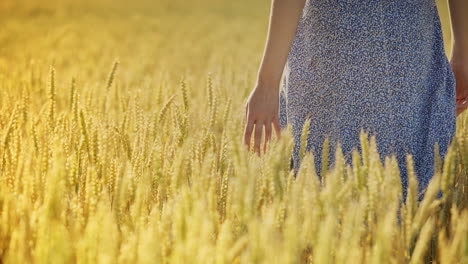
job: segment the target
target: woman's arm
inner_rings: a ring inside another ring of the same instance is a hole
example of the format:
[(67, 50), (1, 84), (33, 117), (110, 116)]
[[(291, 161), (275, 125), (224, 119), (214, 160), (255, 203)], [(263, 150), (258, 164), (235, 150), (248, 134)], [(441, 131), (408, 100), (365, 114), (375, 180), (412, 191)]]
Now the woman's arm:
[(460, 48), (466, 52), (468, 52), (466, 49), (468, 48), (468, 1), (464, 0), (449, 0), (449, 6), (450, 16), (452, 28), (451, 27), (452, 32), (453, 46), (455, 48)]
[(462, 112), (467, 109), (468, 105), (468, 31), (468, 0), (448, 0), (449, 4), (452, 36), (452, 51), (450, 61), (456, 80), (456, 102), (457, 106), (456, 113), (457, 117)]
[(299, 21), (305, 4), (305, 0), (272, 0), (268, 33), (263, 57), (258, 74), (258, 82), (261, 84), (266, 84), (268, 87), (276, 92), (279, 87), (279, 84), (291, 45), (296, 32)]
[(280, 138), (279, 116), (279, 90), (282, 74), (292, 42), (293, 41), (302, 12), (306, 0), (272, 0), (267, 39), (261, 64), (258, 73), (257, 81), (254, 88), (248, 98), (245, 107), (245, 113), (246, 123), (244, 133), (244, 143), (250, 151), (250, 144), (252, 131), (255, 124), (254, 150), (260, 156), (260, 142), (262, 137), (263, 127), (265, 125), (265, 132), (264, 151), (266, 151), (266, 146), (271, 137), (272, 127), (272, 123), (278, 138)]

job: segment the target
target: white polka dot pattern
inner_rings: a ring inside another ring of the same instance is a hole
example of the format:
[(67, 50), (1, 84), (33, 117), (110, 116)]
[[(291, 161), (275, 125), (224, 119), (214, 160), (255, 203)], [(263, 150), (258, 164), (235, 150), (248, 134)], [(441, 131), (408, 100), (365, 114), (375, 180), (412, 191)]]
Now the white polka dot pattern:
[(336, 142), (340, 140), (347, 163), (351, 164), (351, 151), (355, 147), (361, 152), (359, 141), (359, 129), (364, 128), (370, 135), (375, 134), (382, 161), (387, 154), (395, 153), (398, 159), (403, 187), (403, 197), (406, 197), (407, 179), (405, 153), (412, 153), (421, 192), (426, 187), (434, 172), (434, 143), (439, 142), (441, 156), (445, 156), (447, 148), (455, 133), (455, 79), (445, 53), (439, 17), (435, 0), (307, 0), (285, 66), (280, 93), (280, 127), (284, 129), (287, 123), (291, 123), (295, 142), (291, 159), (291, 168), (297, 172), (300, 162), (299, 152), (301, 131), (306, 117), (312, 118), (305, 148), (315, 155), (316, 168), (319, 174), (321, 170), (320, 156), (324, 139), (327, 134), (330, 140), (330, 161), (333, 165)]

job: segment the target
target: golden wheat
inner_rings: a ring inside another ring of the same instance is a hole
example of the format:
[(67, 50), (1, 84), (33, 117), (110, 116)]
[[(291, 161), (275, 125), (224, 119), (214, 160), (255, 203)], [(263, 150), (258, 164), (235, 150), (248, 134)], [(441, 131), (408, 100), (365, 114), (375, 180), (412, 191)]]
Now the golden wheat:
[[(266, 154), (259, 157), (245, 148), (241, 139), (244, 126), (244, 100), (254, 83), (253, 75), (259, 63), (268, 13), (264, 2), (240, 1), (131, 1), (65, 1), (49, 0), (40, 2), (4, 0), (0, 5), (0, 20), (4, 26), (0, 35), (0, 231), (0, 263), (429, 263), (468, 263), (468, 219), (468, 153), (467, 114), (460, 115), (455, 139), (443, 158), (435, 145), (435, 173), (422, 200), (418, 201), (418, 183), (411, 155), (406, 157), (409, 182), (407, 201), (402, 202), (402, 188), (396, 157), (388, 156), (383, 161), (378, 157), (376, 138), (360, 131), (361, 154), (354, 150), (347, 165), (340, 144), (332, 145), (328, 138), (323, 143), (321, 181), (315, 166), (315, 156), (306, 150), (306, 136), (310, 123), (304, 124), (300, 149), (301, 164), (296, 177), (289, 168), (293, 139), (290, 124), (282, 131), (281, 140), (269, 142)], [(444, 31), (447, 35), (447, 19), (443, 16)], [(446, 12), (446, 6), (439, 2), (441, 10)]]

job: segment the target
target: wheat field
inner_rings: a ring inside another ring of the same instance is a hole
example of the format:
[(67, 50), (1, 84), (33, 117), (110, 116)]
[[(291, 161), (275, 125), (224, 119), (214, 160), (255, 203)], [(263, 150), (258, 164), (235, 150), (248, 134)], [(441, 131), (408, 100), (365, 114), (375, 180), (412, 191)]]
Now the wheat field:
[[(246, 149), (242, 142), (244, 123), (244, 102), (254, 84), (267, 31), (269, 1), (183, 0), (135, 1), (87, 0), (1, 0), (0, 8), (0, 263), (429, 263), (468, 263), (468, 139), (467, 129), (468, 113), (458, 117), (456, 138), (444, 159), (436, 159), (436, 171), (423, 201), (417, 202), (417, 183), (411, 156), (407, 156), (410, 181), (407, 200), (400, 204), (401, 186), (396, 159), (388, 157), (381, 163), (374, 138), (361, 133), (362, 156), (354, 152), (352, 166), (345, 164), (340, 149), (336, 151), (336, 164), (327, 170), (322, 183), (318, 180), (310, 153), (302, 151), (303, 164), (296, 179), (289, 170), (289, 159), (293, 144), (290, 125), (283, 133), (281, 139), (270, 144), (266, 155), (259, 157)], [(438, 2), (443, 22), (446, 51), (450, 54), (450, 35), (445, 2)], [(444, 194), (440, 199), (436, 196), (440, 189)]]

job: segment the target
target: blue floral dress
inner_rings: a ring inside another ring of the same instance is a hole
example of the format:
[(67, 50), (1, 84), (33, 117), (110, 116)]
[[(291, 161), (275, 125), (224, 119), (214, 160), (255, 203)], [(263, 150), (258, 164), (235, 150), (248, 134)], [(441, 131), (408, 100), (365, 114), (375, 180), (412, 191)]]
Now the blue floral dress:
[(355, 146), (361, 154), (359, 139), (359, 128), (376, 135), (378, 150), (384, 163), (384, 156), (394, 153), (398, 160), (403, 187), (403, 198), (407, 192), (407, 177), (405, 153), (412, 154), (419, 183), (419, 192), (423, 191), (434, 173), (434, 144), (438, 142), (442, 159), (455, 133), (456, 124), (455, 105), (455, 79), (444, 49), (440, 20), (435, 0), (307, 0), (304, 7), (283, 73), (280, 95), (279, 119), (282, 130), (289, 122), (293, 127), (294, 147), (291, 156), (291, 169), (298, 170), (300, 163), (300, 136), (305, 119), (310, 116), (311, 122), (305, 149), (314, 153), (316, 170), (320, 176), (323, 141), (327, 135), (330, 141), (330, 163), (334, 162), (336, 141), (340, 141), (346, 161), (351, 165), (351, 152)]

